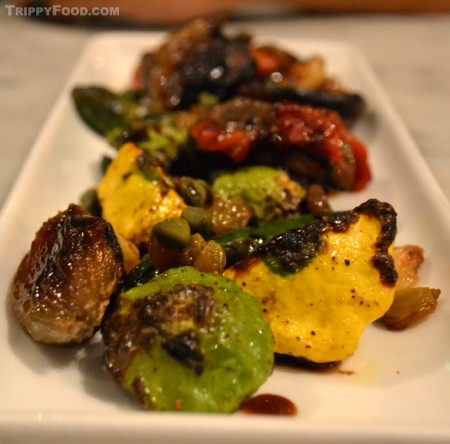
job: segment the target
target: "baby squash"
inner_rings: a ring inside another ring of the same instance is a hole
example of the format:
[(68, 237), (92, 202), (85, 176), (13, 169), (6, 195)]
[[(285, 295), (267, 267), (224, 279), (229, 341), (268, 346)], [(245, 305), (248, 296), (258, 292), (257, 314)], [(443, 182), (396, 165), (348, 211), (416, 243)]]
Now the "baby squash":
[(227, 413), (235, 411), (271, 374), (273, 366), (273, 340), (269, 325), (264, 319), (260, 304), (232, 281), (214, 273), (203, 273), (192, 267), (171, 268), (145, 284), (122, 292), (110, 308), (102, 323), (106, 367), (121, 387), (132, 393), (146, 410)]
[(268, 244), (259, 248), (248, 257), (225, 271), (226, 275), (261, 302), (267, 320), (270, 324), (274, 336), (276, 353), (288, 355), (315, 363), (322, 364), (340, 361), (352, 355), (357, 348), (361, 334), (368, 324), (379, 318), (388, 310), (393, 300), (397, 275), (391, 253), (392, 245), (396, 232), (396, 214), (391, 205), (372, 199), (353, 210), (324, 218), (313, 224), (289, 231), (276, 237)]
[(111, 223), (116, 233), (133, 242), (137, 245), (145, 244), (148, 240), (153, 226), (162, 220), (180, 217), (186, 206), (184, 201), (171, 185), (169, 178), (159, 166), (155, 166), (143, 150), (131, 143), (126, 143), (119, 151), (117, 156), (109, 166), (97, 189), (97, 193), (104, 218)]

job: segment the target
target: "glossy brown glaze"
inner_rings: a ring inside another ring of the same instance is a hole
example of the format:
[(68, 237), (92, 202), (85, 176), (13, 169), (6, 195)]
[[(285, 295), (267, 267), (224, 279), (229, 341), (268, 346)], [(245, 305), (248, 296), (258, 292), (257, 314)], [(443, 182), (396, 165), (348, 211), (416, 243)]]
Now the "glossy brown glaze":
[(297, 413), (297, 407), (293, 402), (283, 396), (271, 394), (260, 394), (249, 399), (243, 402), (240, 409), (242, 412), (250, 414), (272, 415), (287, 416), (295, 416)]
[(16, 316), (24, 328), (36, 341), (55, 344), (77, 343), (90, 338), (98, 327), (111, 297), (121, 286), (124, 274), (122, 255), (117, 239), (109, 223), (100, 218), (90, 215), (78, 206), (70, 205), (67, 210), (58, 214), (44, 223), (32, 243), (30, 249), (21, 262), (11, 285), (9, 294)]

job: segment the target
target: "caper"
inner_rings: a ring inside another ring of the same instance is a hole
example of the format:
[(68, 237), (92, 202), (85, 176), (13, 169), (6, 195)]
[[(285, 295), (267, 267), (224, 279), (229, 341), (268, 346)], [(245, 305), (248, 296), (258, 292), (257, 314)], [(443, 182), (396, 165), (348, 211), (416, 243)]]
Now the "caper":
[(190, 227), (192, 233), (199, 233), (203, 236), (208, 238), (211, 233), (212, 222), (208, 213), (205, 209), (198, 207), (193, 207), (191, 206), (186, 208), (183, 212), (181, 217), (187, 221)]
[(166, 247), (170, 248), (179, 249), (186, 247), (189, 243), (191, 235), (191, 231), (188, 223), (185, 219), (170, 218), (153, 225), (152, 233), (159, 242)]
[(212, 191), (209, 185), (206, 181), (199, 179), (195, 179), (188, 177), (181, 177), (178, 181), (178, 191), (188, 205), (191, 205), (197, 207), (204, 207), (212, 202)]

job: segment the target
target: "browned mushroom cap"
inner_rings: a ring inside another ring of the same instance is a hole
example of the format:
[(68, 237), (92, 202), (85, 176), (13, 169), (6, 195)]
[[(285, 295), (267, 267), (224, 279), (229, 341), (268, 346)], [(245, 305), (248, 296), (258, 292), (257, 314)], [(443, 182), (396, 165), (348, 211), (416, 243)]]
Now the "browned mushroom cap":
[(16, 316), (21, 324), (34, 340), (45, 343), (55, 344), (78, 343), (91, 337), (100, 323), (110, 298), (121, 286), (124, 275), (122, 253), (111, 225), (103, 219), (89, 215), (81, 207), (71, 204), (68, 209), (47, 220), (37, 233), (29, 251), (22, 260), (14, 277), (10, 290), (10, 296)]

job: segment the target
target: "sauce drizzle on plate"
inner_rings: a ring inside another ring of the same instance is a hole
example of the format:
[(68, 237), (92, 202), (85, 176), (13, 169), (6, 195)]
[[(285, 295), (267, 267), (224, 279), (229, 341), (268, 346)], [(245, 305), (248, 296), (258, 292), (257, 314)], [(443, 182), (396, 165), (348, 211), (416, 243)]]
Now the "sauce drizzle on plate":
[(297, 407), (293, 402), (283, 396), (271, 394), (260, 394), (249, 399), (243, 402), (240, 409), (242, 412), (250, 414), (278, 415), (285, 416), (295, 416), (297, 413)]

